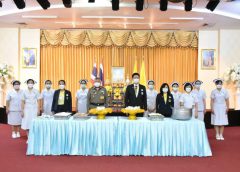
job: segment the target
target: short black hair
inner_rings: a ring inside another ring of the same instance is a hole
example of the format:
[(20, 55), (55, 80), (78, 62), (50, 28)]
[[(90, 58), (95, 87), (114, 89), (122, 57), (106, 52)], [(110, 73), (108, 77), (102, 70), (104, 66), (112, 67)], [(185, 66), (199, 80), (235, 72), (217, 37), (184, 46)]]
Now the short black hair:
[(12, 82), (13, 87), (15, 85), (20, 85), (22, 83), (20, 81), (16, 80)]
[(222, 80), (217, 80), (215, 83), (216, 85), (223, 84)]
[(155, 85), (155, 82), (153, 80), (149, 80), (148, 83), (148, 85), (151, 84)]
[(140, 77), (140, 74), (138, 73), (133, 73), (132, 75), (132, 79), (135, 75), (136, 76)]
[(51, 80), (47, 80), (43, 83), (47, 84), (45, 83), (50, 82), (52, 85), (52, 81)]
[(179, 84), (178, 83), (174, 83), (173, 82), (172, 87), (175, 86), (179, 87)]
[(186, 92), (186, 88), (190, 86), (192, 91), (193, 89), (193, 87), (191, 83), (187, 83), (184, 85), (184, 89)]
[(65, 86), (66, 83), (65, 80), (59, 80), (58, 84), (60, 85), (61, 82), (63, 82)]
[(31, 81), (32, 81), (34, 85), (35, 83), (36, 82), (32, 79), (28, 79), (26, 82), (27, 84)]
[(163, 95), (164, 94), (163, 91), (163, 87), (164, 89), (167, 85), (168, 90), (167, 94), (170, 95), (171, 94), (170, 91), (169, 85), (167, 83), (163, 83), (160, 88), (160, 94)]

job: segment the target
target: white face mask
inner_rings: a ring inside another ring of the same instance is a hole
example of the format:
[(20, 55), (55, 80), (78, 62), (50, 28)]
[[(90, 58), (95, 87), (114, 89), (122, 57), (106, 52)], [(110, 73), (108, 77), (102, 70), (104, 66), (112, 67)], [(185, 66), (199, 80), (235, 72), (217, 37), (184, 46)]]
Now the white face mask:
[(100, 83), (99, 82), (95, 82), (94, 85), (94, 86), (98, 88), (99, 86), (100, 88)]
[(149, 89), (152, 90), (154, 89), (154, 85), (148, 85)]
[(44, 86), (48, 89), (52, 88), (51, 87), (51, 84), (47, 84)]
[(16, 90), (19, 90), (20, 89), (20, 85), (15, 85), (12, 87)]
[(219, 89), (223, 88), (222, 87), (222, 85), (218, 84), (216, 87)]
[(178, 91), (178, 87), (173, 87), (173, 89), (172, 87), (173, 91)]
[(187, 93), (190, 93), (191, 92), (191, 88), (187, 87), (186, 90)]
[(139, 78), (134, 78), (133, 81), (134, 84), (138, 84), (139, 82)]
[(164, 88), (161, 90), (165, 93), (169, 92), (168, 91), (168, 88)]
[(62, 91), (65, 87), (65, 85), (59, 85), (59, 87)]
[(197, 84), (195, 86), (196, 89), (199, 89), (201, 85)]
[(33, 84), (27, 84), (28, 86), (28, 88), (33, 88)]
[(81, 84), (81, 88), (84, 89), (86, 88), (86, 84)]

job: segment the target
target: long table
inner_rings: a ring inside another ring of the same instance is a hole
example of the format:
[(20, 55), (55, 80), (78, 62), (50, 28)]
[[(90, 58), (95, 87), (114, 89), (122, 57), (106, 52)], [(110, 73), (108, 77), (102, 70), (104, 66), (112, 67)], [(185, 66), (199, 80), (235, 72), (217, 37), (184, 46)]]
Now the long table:
[(151, 121), (144, 117), (134, 121), (129, 120), (125, 117), (108, 117), (104, 120), (97, 120), (96, 117), (92, 117), (88, 120), (75, 120), (72, 118), (65, 120), (45, 119), (40, 117), (35, 119), (32, 123), (29, 135), (27, 155), (73, 155), (112, 156), (116, 155), (123, 156), (135, 155), (152, 156), (200, 156), (198, 157), (212, 156), (204, 123), (201, 121), (196, 119), (192, 119), (188, 121), (180, 121), (166, 118), (162, 121)]

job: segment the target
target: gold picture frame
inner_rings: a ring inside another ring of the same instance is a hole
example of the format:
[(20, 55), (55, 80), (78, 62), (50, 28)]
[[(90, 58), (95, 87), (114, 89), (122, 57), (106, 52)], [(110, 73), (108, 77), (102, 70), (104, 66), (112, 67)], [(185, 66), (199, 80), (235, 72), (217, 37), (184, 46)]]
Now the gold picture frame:
[(25, 68), (36, 68), (37, 66), (37, 48), (22, 48), (22, 67)]
[(216, 50), (214, 49), (202, 49), (201, 52), (201, 69), (206, 70), (215, 70), (216, 68)]

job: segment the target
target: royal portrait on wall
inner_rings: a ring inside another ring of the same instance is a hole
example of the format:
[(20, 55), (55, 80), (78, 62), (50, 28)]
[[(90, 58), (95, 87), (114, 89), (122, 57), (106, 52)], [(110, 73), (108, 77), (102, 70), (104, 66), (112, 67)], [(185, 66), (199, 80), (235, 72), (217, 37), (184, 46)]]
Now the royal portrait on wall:
[(203, 69), (207, 69), (212, 70), (216, 69), (216, 53), (215, 49), (202, 49), (201, 52), (201, 68)]
[(37, 66), (37, 49), (35, 48), (23, 48), (22, 51), (22, 67), (25, 68), (36, 68)]
[(124, 83), (125, 81), (125, 71), (124, 67), (112, 67), (112, 83)]

